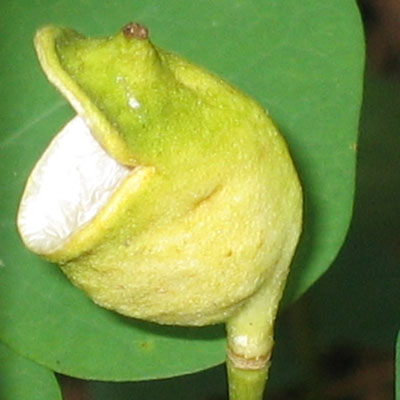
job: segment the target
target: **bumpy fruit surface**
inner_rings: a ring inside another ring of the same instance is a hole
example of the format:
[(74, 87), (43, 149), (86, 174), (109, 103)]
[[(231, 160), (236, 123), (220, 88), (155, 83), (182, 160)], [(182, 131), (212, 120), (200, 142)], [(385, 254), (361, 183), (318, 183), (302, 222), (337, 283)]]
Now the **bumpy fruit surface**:
[[(217, 77), (181, 58), (156, 47), (149, 40), (146, 28), (132, 22), (114, 36), (100, 39), (84, 37), (74, 31), (49, 26), (37, 32), (35, 44), (41, 65), (48, 78), (70, 102), (77, 115), (51, 143), (29, 178), (20, 207), (18, 225), (23, 240), (30, 249), (57, 263), (74, 284), (83, 289), (97, 304), (125, 315), (164, 324), (203, 325), (228, 321), (228, 334), (232, 343), (232, 359), (264, 361), (272, 340), (272, 326), (277, 306), (301, 229), (302, 200), (300, 184), (285, 143), (269, 116), (257, 103)], [(259, 354), (261, 342), (265, 344), (263, 354)]]

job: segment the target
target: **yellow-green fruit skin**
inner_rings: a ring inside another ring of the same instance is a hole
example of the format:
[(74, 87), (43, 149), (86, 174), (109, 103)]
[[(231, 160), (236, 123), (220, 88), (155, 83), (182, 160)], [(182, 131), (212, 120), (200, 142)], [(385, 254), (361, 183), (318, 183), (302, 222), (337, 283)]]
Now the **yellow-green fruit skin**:
[[(68, 242), (52, 253), (43, 256), (58, 263), (75, 285), (83, 289), (96, 303), (125, 315), (165, 324), (188, 325), (204, 325), (226, 321), (238, 310), (264, 285), (274, 280), (284, 281), (301, 231), (302, 207), (301, 187), (285, 142), (266, 112), (255, 102), (215, 76), (179, 57), (156, 48), (148, 39), (136, 39), (120, 33), (105, 39), (87, 39), (70, 30), (49, 27), (37, 32), (36, 46), (42, 66), (48, 77), (67, 98), (92, 129), (93, 134), (111, 156), (121, 163), (132, 167), (132, 173), (93, 220), (71, 236)], [(132, 97), (139, 103), (139, 107), (131, 107)]]

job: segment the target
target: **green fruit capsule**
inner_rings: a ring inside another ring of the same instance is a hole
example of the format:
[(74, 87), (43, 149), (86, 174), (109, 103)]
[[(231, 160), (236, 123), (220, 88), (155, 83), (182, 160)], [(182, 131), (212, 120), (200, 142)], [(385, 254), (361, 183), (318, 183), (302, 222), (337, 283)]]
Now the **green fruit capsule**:
[(72, 30), (49, 26), (38, 31), (35, 38), (36, 51), (45, 74), (71, 104), (77, 114), (52, 141), (30, 175), (21, 202), (18, 218), (18, 227), (22, 238), (29, 249), (58, 264), (73, 283), (82, 289), (99, 305), (128, 316), (164, 324), (200, 326), (226, 321), (228, 336), (228, 365), (231, 399), (259, 399), (262, 393), (272, 346), (273, 325), (292, 257), (301, 231), (302, 211), (301, 187), (285, 143), (269, 116), (257, 103), (217, 77), (178, 56), (155, 47), (149, 39), (147, 28), (131, 22), (114, 36), (100, 39), (84, 37)]

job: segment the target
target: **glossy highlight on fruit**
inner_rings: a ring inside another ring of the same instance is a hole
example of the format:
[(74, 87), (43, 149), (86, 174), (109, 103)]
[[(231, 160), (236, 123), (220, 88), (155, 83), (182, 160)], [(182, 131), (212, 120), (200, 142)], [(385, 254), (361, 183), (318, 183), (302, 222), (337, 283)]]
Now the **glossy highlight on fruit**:
[(262, 383), (265, 379), (272, 342), (273, 323), (293, 254), (301, 231), (302, 209), (301, 187), (285, 142), (267, 113), (254, 101), (214, 75), (176, 55), (157, 48), (149, 39), (147, 27), (131, 22), (114, 36), (103, 38), (87, 38), (69, 29), (50, 26), (40, 29), (35, 36), (35, 46), (40, 63), (47, 77), (67, 99), (77, 114), (54, 138), (30, 175), (21, 201), (17, 223), (22, 239), (29, 249), (58, 264), (71, 281), (86, 292), (97, 304), (125, 315), (164, 324), (185, 325), (202, 325), (227, 322), (231, 399), (244, 397), (243, 375), (236, 379), (238, 372), (248, 371)]

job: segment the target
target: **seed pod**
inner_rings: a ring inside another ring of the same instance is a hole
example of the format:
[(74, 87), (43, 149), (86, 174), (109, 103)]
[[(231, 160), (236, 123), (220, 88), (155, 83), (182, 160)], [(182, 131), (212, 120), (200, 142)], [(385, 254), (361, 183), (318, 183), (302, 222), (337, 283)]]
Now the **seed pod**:
[(226, 322), (228, 333), (228, 352), (232, 399), (244, 397), (243, 373), (256, 377), (257, 384), (251, 384), (251, 394), (257, 385), (262, 393), (272, 342), (272, 330), (278, 304), (301, 229), (302, 200), (300, 184), (285, 143), (269, 116), (258, 104), (219, 78), (175, 55), (156, 48), (149, 39), (147, 27), (132, 22), (114, 36), (103, 39), (86, 38), (70, 29), (46, 27), (36, 33), (35, 45), (41, 66), (48, 78), (68, 100), (77, 114), (52, 141), (28, 179), (19, 210), (18, 225), (21, 236), (28, 248), (60, 266), (73, 283), (84, 290), (97, 304), (125, 315), (164, 324), (187, 325), (203, 325)]

